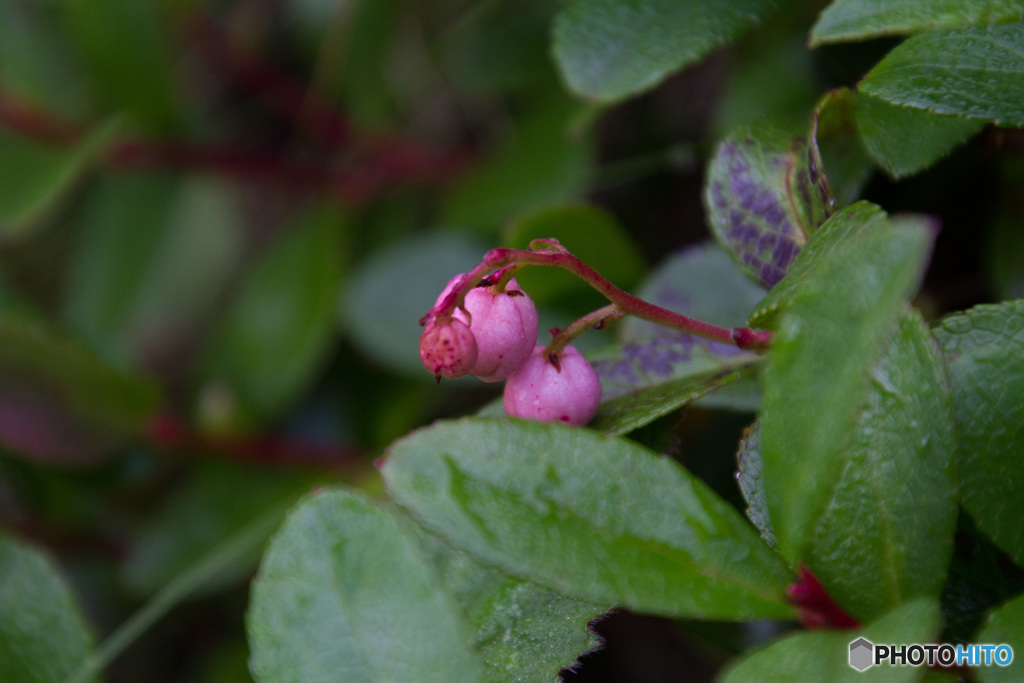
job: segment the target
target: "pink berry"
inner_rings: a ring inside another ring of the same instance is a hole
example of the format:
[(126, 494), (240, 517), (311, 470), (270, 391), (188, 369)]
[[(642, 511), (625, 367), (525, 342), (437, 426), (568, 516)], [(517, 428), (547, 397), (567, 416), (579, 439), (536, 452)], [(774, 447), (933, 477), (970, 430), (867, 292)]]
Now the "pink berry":
[[(470, 372), (485, 382), (497, 382), (507, 379), (529, 356), (536, 342), (538, 333), (538, 314), (534, 303), (513, 278), (507, 284), (504, 292), (496, 294), (487, 287), (477, 287), (467, 293), (464, 304), (470, 315), (470, 328), (476, 339), (478, 354), (476, 362)], [(463, 275), (456, 275), (437, 299), (438, 306), (461, 279)], [(467, 318), (461, 310), (456, 310), (453, 318), (466, 322)]]
[(560, 358), (560, 371), (545, 356), (545, 345), (537, 345), (528, 359), (509, 378), (504, 391), (504, 408), (510, 416), (549, 422), (557, 421), (572, 425), (585, 425), (597, 414), (601, 398), (601, 384), (597, 373), (585, 358), (572, 346), (565, 347)]
[(420, 356), (422, 364), (439, 380), (443, 377), (454, 379), (467, 374), (477, 361), (478, 349), (475, 337), (468, 326), (462, 321), (453, 319), (441, 322), (431, 319), (420, 337)]

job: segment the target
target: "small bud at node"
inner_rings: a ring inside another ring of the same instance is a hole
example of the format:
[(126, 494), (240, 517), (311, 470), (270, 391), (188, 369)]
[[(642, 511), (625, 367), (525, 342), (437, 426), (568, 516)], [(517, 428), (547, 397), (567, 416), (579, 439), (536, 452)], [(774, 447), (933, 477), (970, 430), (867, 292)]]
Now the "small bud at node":
[(476, 362), (478, 354), (476, 339), (468, 326), (460, 320), (451, 319), (443, 321), (433, 320), (428, 322), (420, 340), (420, 357), (424, 367), (438, 378), (458, 378), (468, 373)]

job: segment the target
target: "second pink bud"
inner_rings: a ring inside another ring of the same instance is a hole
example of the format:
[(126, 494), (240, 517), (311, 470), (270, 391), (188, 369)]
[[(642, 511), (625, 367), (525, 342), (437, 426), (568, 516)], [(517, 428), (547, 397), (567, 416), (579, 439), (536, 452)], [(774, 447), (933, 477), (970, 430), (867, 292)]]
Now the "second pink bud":
[[(534, 303), (513, 278), (506, 285), (505, 292), (493, 293), (490, 287), (476, 287), (466, 294), (464, 305), (470, 316), (469, 321), (461, 310), (456, 310), (453, 317), (469, 324), (477, 345), (477, 361), (469, 372), (486, 382), (497, 382), (507, 379), (525, 360), (532, 352), (538, 336), (538, 314)], [(456, 275), (438, 298), (436, 306), (445, 298), (462, 276)]]

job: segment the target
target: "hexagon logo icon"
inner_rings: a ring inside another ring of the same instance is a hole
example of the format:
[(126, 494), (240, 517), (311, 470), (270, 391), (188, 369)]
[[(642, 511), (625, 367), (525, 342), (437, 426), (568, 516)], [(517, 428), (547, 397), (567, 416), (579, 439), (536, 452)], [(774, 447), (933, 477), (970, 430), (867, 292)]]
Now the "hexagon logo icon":
[(849, 648), (849, 665), (859, 671), (863, 671), (873, 665), (873, 644), (862, 637), (850, 643)]

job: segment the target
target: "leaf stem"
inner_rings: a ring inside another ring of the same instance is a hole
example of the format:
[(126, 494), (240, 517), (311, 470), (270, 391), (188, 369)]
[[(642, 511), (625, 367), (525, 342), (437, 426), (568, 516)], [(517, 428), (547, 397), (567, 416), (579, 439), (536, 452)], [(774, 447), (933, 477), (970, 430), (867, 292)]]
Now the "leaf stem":
[(662, 308), (632, 295), (617, 287), (554, 240), (534, 240), (530, 245), (542, 248), (531, 250), (497, 248), (488, 252), (481, 263), (464, 275), (461, 282), (433, 309), (421, 321), (422, 325), (432, 316), (449, 316), (463, 301), (466, 293), (477, 285), (491, 272), (514, 264), (555, 267), (568, 271), (586, 282), (618, 308), (622, 315), (630, 315), (704, 338), (751, 350), (764, 350), (770, 346), (772, 337), (769, 331), (740, 328), (727, 329)]

